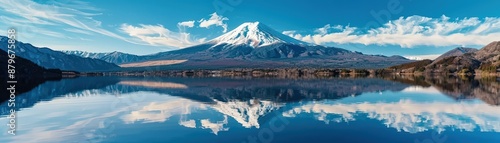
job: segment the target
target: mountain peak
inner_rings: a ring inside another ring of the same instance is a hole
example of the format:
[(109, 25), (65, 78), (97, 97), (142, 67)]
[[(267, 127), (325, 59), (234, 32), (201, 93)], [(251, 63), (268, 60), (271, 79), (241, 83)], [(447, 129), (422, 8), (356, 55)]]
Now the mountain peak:
[(460, 47), (456, 47), (458, 48), (455, 48), (443, 54), (435, 59), (435, 61), (438, 61), (444, 59), (448, 57), (456, 56), (460, 56), (468, 53), (473, 53), (478, 51), (478, 49), (472, 48)]
[(479, 60), (489, 62), (493, 62), (499, 64), (500, 64), (500, 41), (494, 41), (485, 46), (478, 51), (476, 52), (475, 57), (476, 58)]
[(215, 43), (215, 45), (227, 44), (234, 45), (247, 45), (253, 47), (259, 47), (273, 44), (278, 43), (286, 43), (300, 45), (310, 45), (310, 44), (293, 38), (276, 31), (266, 25), (259, 22), (245, 22), (233, 30), (218, 37), (210, 41), (211, 42)]

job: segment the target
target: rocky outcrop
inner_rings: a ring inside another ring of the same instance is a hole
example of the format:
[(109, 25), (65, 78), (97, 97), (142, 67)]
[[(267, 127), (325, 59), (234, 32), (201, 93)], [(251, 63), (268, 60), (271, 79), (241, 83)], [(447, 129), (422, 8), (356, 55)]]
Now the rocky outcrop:
[(443, 54), (434, 60), (435, 61), (439, 61), (445, 58), (456, 56), (460, 56), (468, 53), (473, 53), (478, 51), (478, 49), (472, 48), (459, 47), (454, 49), (453, 49)]
[(388, 68), (388, 71), (399, 73), (412, 73), (421, 72), (433, 74), (433, 73), (450, 74), (463, 74), (467, 75), (480, 74), (487, 74), (500, 75), (500, 41), (495, 41), (482, 48), (478, 50), (471, 48), (467, 48), (459, 47), (447, 52), (439, 57), (435, 60), (430, 63), (429, 64), (429, 60), (426, 60), (409, 63)]

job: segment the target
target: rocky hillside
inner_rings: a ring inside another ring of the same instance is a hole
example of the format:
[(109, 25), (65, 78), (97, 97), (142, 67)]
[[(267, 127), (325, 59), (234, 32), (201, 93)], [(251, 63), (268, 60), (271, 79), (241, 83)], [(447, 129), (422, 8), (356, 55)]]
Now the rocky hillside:
[(103, 60), (107, 62), (112, 63), (119, 65), (119, 64), (135, 62), (144, 60), (148, 60), (145, 58), (148, 56), (141, 56), (125, 53), (114, 51), (115, 52), (105, 53), (96, 53), (80, 51), (60, 51), (62, 52), (71, 55), (75, 55), (80, 57), (87, 58), (98, 59)]
[(489, 44), (480, 50), (476, 52), (475, 53), (474, 57), (484, 63), (491, 64), (497, 67), (497, 69), (500, 65), (500, 41), (496, 41)]
[(430, 63), (426, 60), (395, 66), (388, 68), (389, 71), (394, 71), (400, 73), (413, 73), (417, 72), (428, 73), (445, 73), (468, 74), (496, 74), (500, 73), (500, 41), (495, 41), (480, 49), (481, 50), (477, 50), (470, 48), (466, 48), (460, 47), (447, 52), (435, 60)]
[(458, 47), (456, 48), (451, 50), (445, 53), (438, 57), (439, 58), (433, 59), (436, 61), (442, 60), (442, 59), (455, 56), (459, 56), (469, 53), (473, 53), (478, 51), (478, 49), (472, 48)]

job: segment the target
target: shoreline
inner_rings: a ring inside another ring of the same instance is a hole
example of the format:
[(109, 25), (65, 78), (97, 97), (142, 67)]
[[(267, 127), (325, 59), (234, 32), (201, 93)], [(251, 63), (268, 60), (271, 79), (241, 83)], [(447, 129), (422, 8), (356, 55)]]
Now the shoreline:
[(144, 71), (117, 71), (95, 72), (86, 72), (76, 73), (74, 72), (62, 74), (64, 75), (73, 77), (76, 76), (155, 76), (178, 77), (277, 77), (286, 78), (309, 77), (374, 77), (381, 76), (400, 75), (423, 76), (456, 76), (479, 77), (500, 77), (500, 73), (487, 73), (481, 72), (462, 74), (464, 73), (438, 73), (416, 72), (412, 73), (398, 72), (392, 72), (387, 69), (348, 69), (326, 68), (278, 68), (274, 69), (270, 68), (263, 69), (241, 68), (239, 69), (225, 69), (211, 70), (207, 69), (185, 70), (166, 70)]

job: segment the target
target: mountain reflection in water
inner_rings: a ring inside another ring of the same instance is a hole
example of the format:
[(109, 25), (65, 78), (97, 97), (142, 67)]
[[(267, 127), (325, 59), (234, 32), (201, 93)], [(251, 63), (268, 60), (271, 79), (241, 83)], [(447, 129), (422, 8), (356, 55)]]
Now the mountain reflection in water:
[[(458, 131), (462, 133), (483, 132), (496, 133), (490, 138), (482, 138), (488, 141), (497, 141), (500, 130), (500, 82), (499, 78), (484, 78), (480, 79), (453, 77), (442, 77), (438, 78), (406, 76), (391, 76), (393, 77), (370, 78), (287, 79), (259, 78), (248, 79), (240, 78), (185, 78), (163, 77), (85, 77), (45, 82), (34, 89), (17, 97), (16, 101), (19, 119), (31, 120), (27, 123), (19, 122), (18, 136), (0, 139), (7, 142), (30, 142), (29, 138), (45, 136), (40, 142), (58, 142), (94, 139), (98, 142), (120, 142), (119, 136), (125, 139), (127, 135), (115, 130), (103, 135), (97, 132), (111, 119), (117, 128), (163, 131), (168, 129), (153, 127), (148, 124), (169, 124), (168, 132), (176, 132), (180, 134), (187, 129), (196, 129), (214, 136), (234, 136), (224, 142), (240, 142), (244, 140), (236, 137), (246, 138), (248, 130), (260, 129), (276, 117), (282, 117), (291, 122), (289, 126), (304, 124), (313, 126), (309, 119), (321, 122), (328, 127), (335, 128), (334, 124), (363, 122), (363, 124), (369, 124), (368, 120), (374, 120), (392, 131), (405, 133), (409, 135), (424, 132), (435, 132)], [(194, 142), (194, 140), (180, 139), (173, 135), (163, 139), (181, 142)], [(3, 102), (0, 106), (1, 114), (6, 116), (10, 108)], [(285, 130), (283, 134), (293, 134), (291, 130)], [(137, 130), (129, 134), (142, 135)], [(5, 117), (1, 116), (0, 122), (7, 121)], [(203, 134), (201, 138), (209, 138), (211, 136)], [(477, 138), (467, 138), (464, 140), (474, 140)], [(300, 119), (303, 123), (293, 122)], [(59, 135), (55, 138), (48, 135)], [(378, 132), (374, 128), (372, 132)]]

